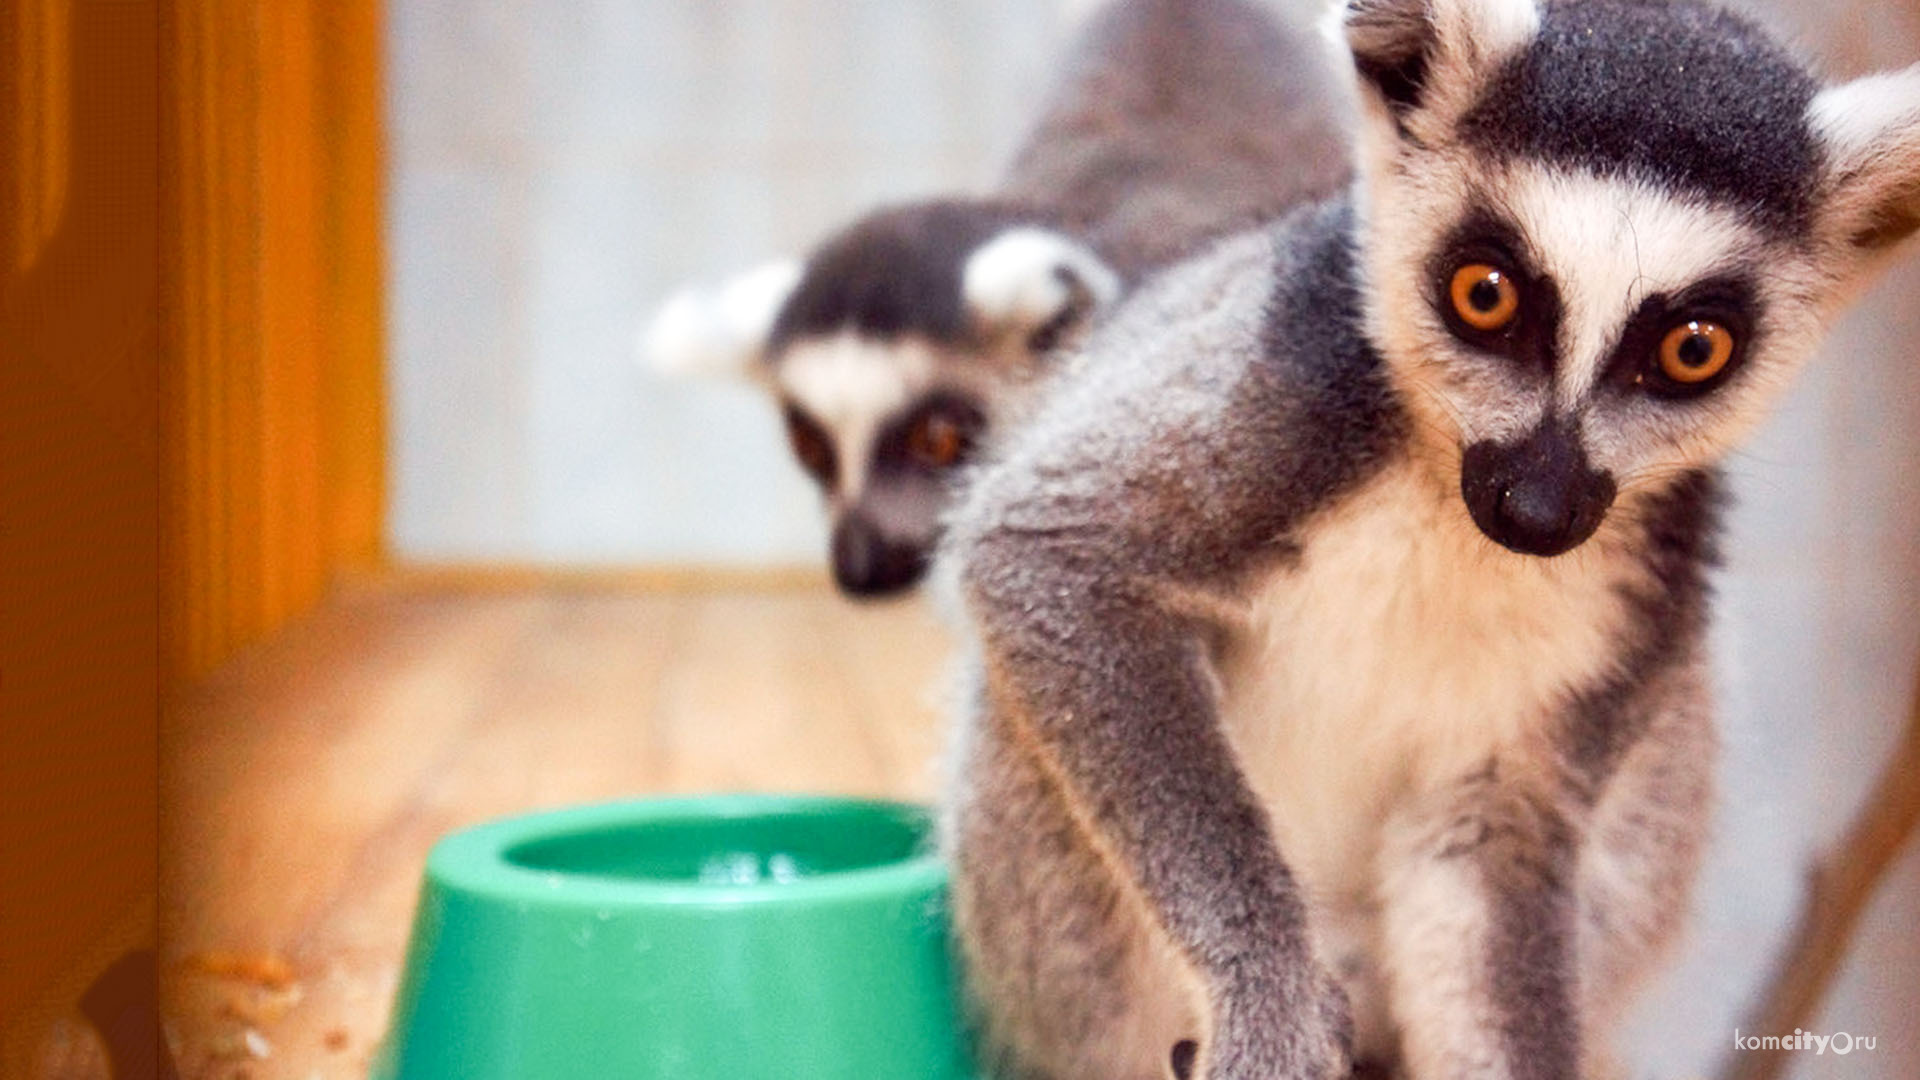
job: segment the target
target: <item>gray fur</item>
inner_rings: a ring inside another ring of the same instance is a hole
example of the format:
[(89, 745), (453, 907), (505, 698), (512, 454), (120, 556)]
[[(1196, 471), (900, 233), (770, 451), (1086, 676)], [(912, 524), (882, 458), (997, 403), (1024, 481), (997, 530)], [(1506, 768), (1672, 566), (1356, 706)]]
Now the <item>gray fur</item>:
[[(1050, 910), (1030, 894), (1009, 904), (1009, 880), (1069, 911), (1103, 842), (1210, 993), (1230, 1000), (1244, 983), (1260, 986), (1271, 1043), (1244, 1052), (1291, 1064), (1277, 1075), (1336, 1075), (1344, 1050), (1343, 1003), (1303, 940), (1301, 900), (1271, 845), (1262, 807), (1233, 781), (1239, 770), (1214, 728), (1210, 660), (1236, 633), (1236, 593), (1254, 574), (1298, 559), (1312, 520), (1406, 452), (1409, 423), (1361, 329), (1346, 205), (1334, 201), (1193, 260), (1130, 305), (1089, 347), (1107, 367), (1061, 391), (1003, 464), (975, 484), (954, 543), (985, 660), (986, 706), (971, 745), (954, 827), (962, 928), (975, 949), (1030, 955), (1035, 941), (1004, 942), (1003, 934), (1044, 932), (1045, 948), (1110, 955), (1132, 948), (1114, 923), (1133, 914), (1109, 898), (1011, 931), (975, 912)], [(1461, 794), (1407, 810), (1397, 827), (1436, 838), (1410, 842), (1409, 857), (1474, 862), (1499, 932), (1484, 943), (1507, 977), (1498, 980), (1515, 1060), (1574, 1060), (1581, 1051), (1571, 984), (1575, 904), (1565, 839), (1575, 827), (1542, 807), (1590, 816), (1596, 783), (1570, 766), (1612, 756), (1587, 747), (1588, 733), (1529, 797), (1463, 777)], [(1621, 637), (1673, 646), (1632, 670), (1635, 688), (1651, 685), (1698, 641), (1706, 546), (1668, 543), (1675, 513), (1652, 505), (1621, 549), (1682, 588), (1649, 596)], [(1568, 723), (1616, 733), (1647, 724), (1638, 695), (1608, 698), (1611, 680), (1569, 696)], [(998, 1018), (1019, 1028), (1055, 1012), (1079, 988), (1029, 978)], [(1009, 831), (1038, 820), (1062, 859), (1009, 851)], [(1201, 1034), (1210, 1076), (1265, 1075), (1238, 1072)], [(1033, 779), (1051, 769), (1085, 786), (1068, 794)], [(1015, 1047), (1048, 1033), (1001, 1031)], [(1711, 527), (1682, 517), (1702, 537)], [(1018, 762), (1022, 751), (1050, 764)], [(1095, 993), (1117, 989), (1092, 978)]]
[(1124, 276), (1132, 280), (1217, 237), (1276, 215), (1289, 207), (1334, 193), (1350, 176), (1346, 138), (1348, 102), (1328, 73), (1324, 53), (1310, 37), (1278, 23), (1273, 12), (1241, 0), (1125, 0), (1096, 15), (1000, 190), (1012, 202), (1053, 209), (1064, 227), (1084, 238)]
[[(956, 543), (984, 651), (985, 723), (974, 731), (954, 824), (958, 913), (977, 962), (1024, 945), (1000, 940), (1006, 876), (1061, 902), (1079, 890), (1100, 843), (1202, 984), (1217, 1018), (1200, 1051), (1213, 1076), (1255, 1075), (1260, 1066), (1285, 1066), (1284, 1075), (1334, 1075), (1347, 1061), (1345, 1007), (1306, 947), (1300, 896), (1266, 834), (1264, 810), (1237, 777), (1231, 750), (1215, 724), (1205, 658), (1208, 635), (1226, 628), (1167, 603), (1162, 588), (1226, 594), (1258, 568), (1292, 557), (1292, 530), (1309, 509), (1361, 480), (1401, 438), (1406, 420), (1391, 404), (1377, 358), (1354, 331), (1358, 317), (1342, 204), (1295, 215), (1282, 230), (1239, 238), (1185, 266), (1139, 299), (1090, 348), (1111, 363), (1062, 390), (1007, 462), (973, 486)], [(1100, 984), (1025, 980), (993, 1004), (1000, 1040), (1044, 1061), (1060, 1053), (1037, 1020)], [(1017, 860), (1002, 835), (1026, 817), (1053, 823), (1072, 858)], [(1039, 753), (1028, 774), (1065, 773), (1077, 789), (1014, 780), (1001, 759)], [(1269, 334), (1264, 309), (1283, 317), (1317, 307), (1329, 317), (1297, 324), (1303, 340)], [(1085, 940), (1139, 937), (1143, 927), (1093, 919)], [(1056, 1058), (1051, 1076), (1098, 1075)], [(1130, 904), (1109, 904), (1110, 920), (1138, 919)], [(1276, 469), (1245, 471), (1245, 462), (1273, 463)]]
[[(1008, 1074), (1049, 1079), (1165, 1077), (1188, 1065), (1208, 1080), (1367, 1076), (1552, 1078), (1606, 1075), (1611, 1025), (1680, 925), (1706, 830), (1714, 736), (1704, 649), (1719, 502), (1716, 465), (1811, 347), (1821, 322), (1866, 272), (1856, 253), (1796, 238), (1845, 235), (1861, 204), (1814, 198), (1840, 188), (1819, 154), (1797, 159), (1791, 229), (1709, 178), (1666, 175), (1660, 162), (1585, 158), (1552, 141), (1493, 147), (1476, 125), (1514, 87), (1558, 86), (1559, 72), (1515, 82), (1513, 55), (1579, 67), (1591, 58), (1560, 26), (1595, 27), (1594, 57), (1631, 47), (1608, 32), (1722, 33), (1735, 51), (1758, 46), (1698, 8), (1564, 0), (1541, 22), (1522, 0), (1356, 0), (1346, 33), (1370, 93), (1367, 173), (1350, 191), (1209, 247), (1157, 277), (1122, 305), (954, 515), (946, 552), (966, 609), (973, 680), (946, 820), (959, 928), (987, 1032)], [(1603, 516), (1552, 559), (1515, 550), (1467, 506), (1527, 480), (1474, 489), (1468, 451), (1543, 429), (1610, 470)], [(1443, 320), (1435, 274), (1483, 257), (1489, 215), (1547, 306), (1525, 339), (1470, 333)], [(1724, 311), (1744, 350), (1729, 376), (1680, 393), (1646, 368), (1663, 333), (1708, 309)], [(1591, 221), (1661, 226), (1668, 262), (1627, 263)], [(1903, 207), (1920, 167), (1920, 152), (1873, 180), (1872, 198)], [(1655, 91), (1646, 108), (1680, 130), (1712, 119), (1661, 110), (1724, 107)], [(1871, 145), (1920, 146), (1920, 99)], [(1553, 48), (1524, 40), (1546, 25)]]
[[(1131, 914), (1108, 897), (1075, 910), (1070, 898), (1088, 888), (1089, 828), (1100, 832), (1211, 991), (1227, 998), (1247, 979), (1263, 987), (1291, 1044), (1259, 1048), (1302, 1070), (1277, 1075), (1335, 1075), (1343, 1038), (1338, 1002), (1302, 941), (1300, 899), (1267, 838), (1263, 809), (1231, 781), (1238, 769), (1213, 728), (1209, 657), (1234, 633), (1235, 590), (1256, 572), (1297, 559), (1312, 520), (1405, 451), (1409, 418), (1395, 402), (1379, 359), (1360, 334), (1345, 206), (1335, 203), (1236, 241), (1180, 269), (1090, 345), (1110, 367), (1064, 390), (1005, 463), (975, 486), (956, 545), (985, 658), (987, 702), (956, 808), (959, 907), (969, 941), (1047, 964), (1062, 951), (1110, 955), (1132, 948), (1111, 921)], [(1566, 772), (1529, 797), (1467, 777), (1458, 795), (1405, 811), (1403, 828), (1434, 839), (1412, 842), (1408, 857), (1473, 862), (1500, 932), (1486, 940), (1514, 1060), (1537, 1062), (1546, 1078), (1581, 1052), (1573, 994), (1574, 894), (1567, 837), (1586, 822), (1620, 752), (1598, 745), (1646, 727), (1658, 713), (1608, 680), (1569, 696)], [(1621, 639), (1665, 649), (1627, 668), (1632, 690), (1653, 685), (1700, 636), (1706, 524), (1653, 506), (1627, 548), (1679, 587), (1649, 594)], [(1028, 978), (1029, 999), (1010, 1003), (1002, 1019), (1057, 1015), (1056, 988)], [(1070, 857), (1008, 850), (1023, 821), (1041, 821), (1046, 844)], [(1022, 749), (1087, 786), (1068, 795), (1038, 781)], [(977, 911), (1056, 911), (1037, 924), (974, 919)], [(1670, 907), (1685, 875), (1651, 871)], [(1214, 1077), (1244, 1075), (1203, 1049)], [(1048, 1033), (1002, 1032), (1006, 1042), (1049, 1041)], [(1098, 808), (1077, 824), (1062, 801)], [(1681, 526), (1694, 530), (1678, 543), (1662, 533)], [(1585, 815), (1576, 826), (1544, 808)], [(1096, 994), (1124, 992), (1093, 977)]]

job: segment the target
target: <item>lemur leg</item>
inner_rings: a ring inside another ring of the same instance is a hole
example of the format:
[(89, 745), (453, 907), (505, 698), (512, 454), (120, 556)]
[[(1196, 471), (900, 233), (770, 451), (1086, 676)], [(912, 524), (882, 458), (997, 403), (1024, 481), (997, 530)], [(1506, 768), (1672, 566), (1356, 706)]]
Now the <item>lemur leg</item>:
[(951, 842), (955, 863), (955, 914), (990, 1059), (1000, 1058), (999, 1076), (1076, 1080), (1165, 1080), (1172, 1075), (1175, 1044), (1201, 1035), (1194, 979), (1091, 847), (1034, 761), (995, 723), (977, 728), (965, 762), (969, 779), (953, 809)]
[(1624, 1075), (1611, 1059), (1612, 1040), (1624, 1006), (1675, 939), (1689, 912), (1692, 890), (1709, 829), (1712, 798), (1712, 766), (1718, 748), (1701, 676), (1678, 672), (1667, 681), (1683, 681), (1665, 696), (1669, 706), (1647, 719), (1644, 735), (1622, 754), (1594, 808), (1578, 865), (1578, 947), (1581, 1014), (1587, 1058), (1585, 1075), (1601, 1078)]
[(1622, 1005), (1673, 939), (1685, 919), (1708, 828), (1716, 744), (1703, 664), (1682, 662), (1645, 681), (1633, 695), (1571, 722), (1559, 778), (1525, 774), (1501, 761), (1406, 808), (1390, 822), (1383, 841), (1381, 874), (1386, 962), (1407, 1071), (1415, 1078), (1616, 1076), (1610, 1044)]
[(1383, 834), (1379, 876), (1390, 1005), (1401, 1034), (1402, 1069), (1413, 1080), (1564, 1080), (1578, 1075), (1581, 1031), (1577, 1010), (1574, 826), (1547, 784), (1531, 785), (1505, 761), (1495, 760), (1476, 773), (1429, 792), (1392, 815)]

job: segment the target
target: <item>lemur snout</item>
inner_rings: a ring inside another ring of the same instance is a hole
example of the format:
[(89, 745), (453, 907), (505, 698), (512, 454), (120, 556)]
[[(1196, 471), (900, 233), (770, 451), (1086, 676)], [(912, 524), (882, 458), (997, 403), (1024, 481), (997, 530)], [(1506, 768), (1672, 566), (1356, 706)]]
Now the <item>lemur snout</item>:
[(1476, 525), (1493, 541), (1519, 553), (1550, 557), (1572, 550), (1592, 536), (1617, 494), (1613, 477), (1590, 466), (1576, 426), (1566, 420), (1548, 419), (1518, 443), (1479, 442), (1467, 448), (1462, 461), (1461, 492)]
[(844, 593), (858, 597), (874, 597), (898, 592), (916, 583), (924, 574), (928, 561), (928, 547), (923, 544), (891, 537), (863, 513), (853, 510), (841, 517), (834, 528), (831, 543), (831, 562), (836, 583)]

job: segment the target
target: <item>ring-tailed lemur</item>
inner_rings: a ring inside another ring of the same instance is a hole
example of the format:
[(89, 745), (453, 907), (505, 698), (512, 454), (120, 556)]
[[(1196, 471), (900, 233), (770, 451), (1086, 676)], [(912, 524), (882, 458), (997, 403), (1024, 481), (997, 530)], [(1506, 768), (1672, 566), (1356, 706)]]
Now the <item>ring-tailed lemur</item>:
[(1824, 324), (1920, 220), (1920, 67), (1825, 88), (1745, 19), (1692, 0), (1349, 0), (1334, 22), (1364, 95), (1357, 180), (1349, 192), (1187, 259), (1129, 298), (1084, 344), (1086, 373), (1059, 387), (969, 490), (949, 536), (978, 663), (946, 819), (958, 925), (988, 1030), (1023, 1076), (1235, 1080), (1345, 1077), (1351, 1065), (1405, 1076), (1563, 1079), (1602, 1072), (1616, 1012), (1677, 928), (1702, 847), (1714, 744), (1703, 640), (1721, 461), (1812, 350)]
[(881, 210), (830, 237), (806, 262), (765, 265), (714, 291), (686, 290), (669, 301), (643, 336), (643, 349), (663, 370), (731, 369), (760, 378), (779, 399), (794, 454), (823, 491), (833, 520), (831, 560), (837, 584), (849, 595), (887, 594), (917, 582), (932, 552), (956, 474), (991, 432), (1016, 417), (1055, 348), (1083, 330), (1090, 316), (1155, 267), (1264, 216), (1335, 189), (1349, 176), (1342, 105), (1312, 35), (1243, 0), (1121, 0), (1091, 17), (1057, 89), (998, 190), (987, 198), (946, 198)]

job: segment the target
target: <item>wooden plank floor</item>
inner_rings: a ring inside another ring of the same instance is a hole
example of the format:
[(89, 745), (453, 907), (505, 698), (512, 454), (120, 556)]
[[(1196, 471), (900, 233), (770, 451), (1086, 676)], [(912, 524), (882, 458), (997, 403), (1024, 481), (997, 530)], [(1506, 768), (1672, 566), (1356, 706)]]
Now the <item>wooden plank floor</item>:
[(745, 789), (930, 797), (942, 731), (938, 693), (948, 640), (922, 601), (854, 608), (823, 587), (760, 592), (645, 592), (552, 587), (475, 593), (374, 588), (344, 598), (216, 676), (173, 708), (163, 733), (161, 929), (164, 1015), (185, 1077), (362, 1077), (386, 1022), (426, 852), (447, 831), (503, 813), (644, 794)]

